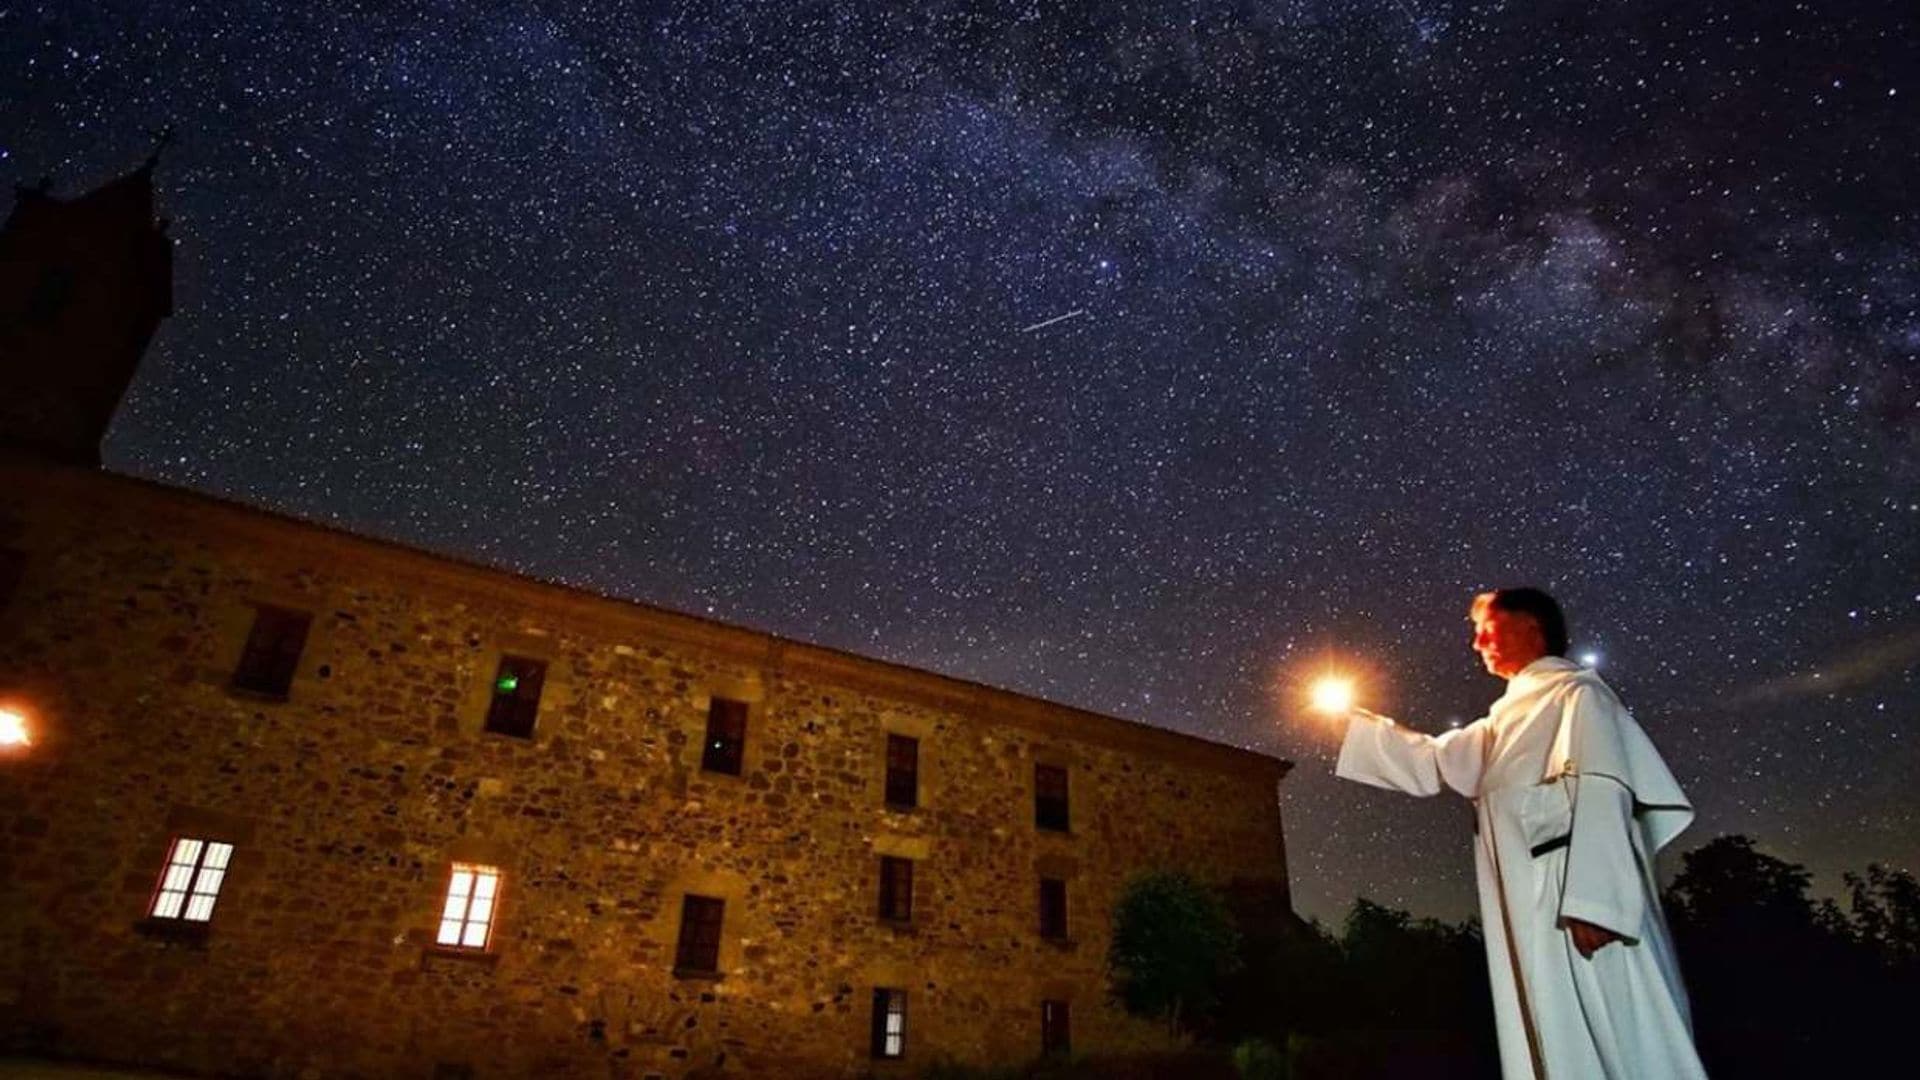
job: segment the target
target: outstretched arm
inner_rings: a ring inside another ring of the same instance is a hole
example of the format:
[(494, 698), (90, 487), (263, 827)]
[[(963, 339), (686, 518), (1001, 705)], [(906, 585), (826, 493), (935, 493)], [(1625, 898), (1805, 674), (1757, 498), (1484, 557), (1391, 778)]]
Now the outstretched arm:
[(1484, 718), (1466, 727), (1431, 736), (1404, 728), (1388, 718), (1357, 710), (1351, 719), (1336, 767), (1336, 776), (1420, 796), (1437, 795), (1444, 785), (1468, 796), (1477, 795), (1489, 723)]

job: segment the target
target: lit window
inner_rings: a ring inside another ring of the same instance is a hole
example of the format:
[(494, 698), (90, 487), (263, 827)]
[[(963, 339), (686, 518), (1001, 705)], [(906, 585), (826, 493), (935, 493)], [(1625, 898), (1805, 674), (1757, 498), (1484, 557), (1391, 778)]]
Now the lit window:
[(174, 840), (151, 904), (149, 915), (153, 918), (205, 923), (210, 919), (233, 849), (231, 844), (184, 837)]
[(436, 941), (442, 947), (483, 950), (488, 946), (499, 886), (499, 870), (495, 867), (456, 863), (453, 867)]
[(897, 988), (875, 988), (873, 997), (871, 1053), (874, 1058), (899, 1058), (903, 1056), (906, 1024), (906, 990)]

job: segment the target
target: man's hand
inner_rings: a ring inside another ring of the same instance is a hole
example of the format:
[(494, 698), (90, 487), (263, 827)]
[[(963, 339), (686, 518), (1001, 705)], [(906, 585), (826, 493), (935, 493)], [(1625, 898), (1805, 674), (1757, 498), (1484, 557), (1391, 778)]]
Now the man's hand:
[(1569, 917), (1564, 922), (1576, 949), (1584, 959), (1591, 959), (1592, 955), (1601, 948), (1620, 939), (1619, 935), (1602, 927)]

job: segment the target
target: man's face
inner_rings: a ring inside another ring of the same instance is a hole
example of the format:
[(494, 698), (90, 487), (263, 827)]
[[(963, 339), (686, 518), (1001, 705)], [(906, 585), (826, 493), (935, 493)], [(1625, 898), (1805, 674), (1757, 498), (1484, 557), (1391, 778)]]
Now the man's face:
[(1509, 680), (1529, 664), (1546, 654), (1544, 638), (1536, 620), (1530, 615), (1499, 610), (1483, 605), (1473, 613), (1474, 633), (1473, 647), (1490, 673)]

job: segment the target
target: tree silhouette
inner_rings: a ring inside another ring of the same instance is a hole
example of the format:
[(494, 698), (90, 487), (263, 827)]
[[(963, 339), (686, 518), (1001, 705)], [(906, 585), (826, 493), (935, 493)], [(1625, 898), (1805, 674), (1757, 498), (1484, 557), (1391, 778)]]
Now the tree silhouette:
[(1116, 907), (1109, 959), (1115, 982), (1114, 992), (1130, 1014), (1163, 1019), (1173, 1031), (1191, 1031), (1201, 1026), (1218, 1003), (1222, 977), (1239, 967), (1239, 936), (1220, 894), (1181, 872), (1155, 871), (1136, 877), (1126, 887)]

